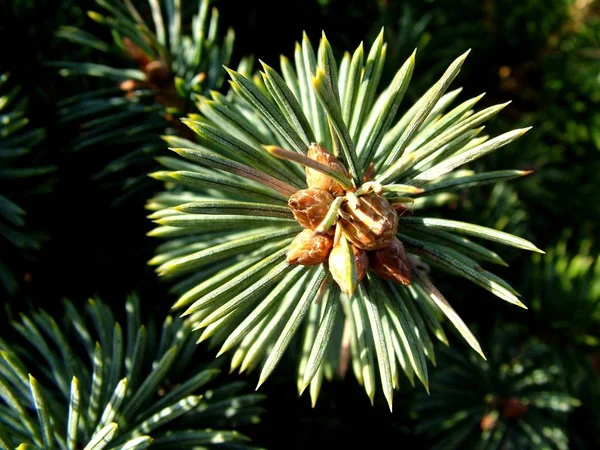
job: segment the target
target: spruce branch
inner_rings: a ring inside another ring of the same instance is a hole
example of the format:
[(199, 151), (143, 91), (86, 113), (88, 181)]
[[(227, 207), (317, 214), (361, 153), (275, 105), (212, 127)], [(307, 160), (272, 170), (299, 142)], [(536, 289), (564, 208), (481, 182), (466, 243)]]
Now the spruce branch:
[[(147, 207), (161, 226), (150, 233), (164, 239), (151, 263), (160, 275), (176, 280), (172, 290), (180, 296), (176, 304), (213, 345), (222, 345), (219, 354), (232, 351), (232, 368), (245, 372), (260, 367), (259, 386), (272, 374), (295, 334), (305, 328), (297, 380), (299, 393), (308, 389), (314, 405), (323, 380), (343, 376), (350, 367), (372, 401), (380, 388), (392, 408), (393, 390), (400, 388), (402, 371), (412, 384), (415, 375), (429, 389), (428, 360), (435, 363), (434, 340), (448, 343), (442, 324), (448, 319), (477, 352), (484, 356), (479, 342), (428, 276), (428, 263), (471, 281), (508, 302), (524, 307), (515, 290), (505, 281), (482, 267), (485, 262), (506, 265), (500, 256), (484, 245), (486, 241), (542, 253), (529, 241), (489, 227), (427, 216), (420, 211), (455, 199), (452, 190), (513, 179), (529, 173), (522, 171), (477, 172), (463, 167), (522, 136), (526, 128), (491, 138), (480, 136), (483, 124), (506, 105), (495, 105), (477, 112), (473, 110), (481, 95), (451, 107), (461, 90), (446, 92), (465, 61), (466, 53), (456, 59), (440, 78), (413, 106), (402, 103), (415, 63), (415, 53), (399, 69), (390, 86), (378, 87), (387, 49), (380, 34), (365, 56), (362, 46), (338, 62), (324, 34), (316, 50), (306, 35), (295, 47), (294, 63), (282, 56), (281, 75), (264, 63), (260, 79), (229, 70), (233, 91), (230, 96), (213, 95), (211, 100), (199, 99), (202, 115), (185, 118), (185, 123), (202, 137), (202, 144), (234, 165), (251, 153), (257, 158), (243, 160), (248, 173), (264, 172), (265, 177), (288, 172), (297, 192), (280, 197), (273, 191), (275, 184), (257, 176), (222, 176), (222, 171), (232, 172), (224, 163), (216, 168), (213, 157), (199, 157), (205, 153), (179, 150), (194, 166), (162, 157), (161, 162), (170, 170), (154, 173), (155, 178), (181, 186), (153, 197)], [(274, 216), (286, 203), (294, 218), (285, 223)]]
[(13, 326), (21, 338), (20, 342), (8, 344), (0, 338), (0, 443), (7, 448), (73, 449), (78, 448), (140, 449), (147, 448), (187, 448), (220, 444), (248, 449), (248, 438), (231, 428), (254, 423), (259, 420), (260, 409), (256, 406), (263, 397), (259, 394), (243, 394), (240, 383), (232, 382), (218, 385), (213, 381), (220, 372), (214, 363), (201, 368), (193, 360), (198, 357), (190, 323), (168, 316), (160, 328), (151, 323), (142, 323), (139, 299), (133, 294), (126, 301), (126, 324), (123, 328), (115, 319), (109, 307), (99, 300), (89, 300), (82, 310), (67, 300), (64, 306), (64, 316), (59, 321), (43, 311), (22, 318)]

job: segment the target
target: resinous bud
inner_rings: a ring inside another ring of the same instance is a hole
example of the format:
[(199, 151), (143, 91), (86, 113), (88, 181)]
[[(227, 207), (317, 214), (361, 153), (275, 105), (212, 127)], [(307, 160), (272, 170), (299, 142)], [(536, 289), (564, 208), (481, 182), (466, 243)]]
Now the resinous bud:
[(328, 191), (315, 188), (310, 188), (298, 191), (289, 198), (288, 204), (295, 218), (302, 227), (313, 230), (318, 227), (325, 217), (334, 199)]
[[(345, 189), (337, 182), (326, 174), (308, 167), (305, 169), (307, 185), (311, 188), (316, 188), (325, 190), (337, 197), (344, 195)], [(316, 143), (312, 143), (308, 149), (307, 156), (312, 159), (333, 169), (349, 177), (348, 172), (342, 163), (333, 155)]]
[(328, 258), (333, 245), (333, 238), (326, 234), (320, 234), (308, 229), (306, 229), (297, 235), (290, 245), (287, 254), (287, 261), (289, 264), (310, 265), (317, 265), (325, 262)]
[(410, 285), (410, 275), (411, 273), (408, 259), (402, 242), (398, 239), (394, 237), (389, 244), (385, 247), (369, 253), (370, 269), (381, 278), (391, 280), (403, 285)]
[(395, 236), (398, 224), (398, 216), (395, 210), (385, 198), (373, 193), (369, 193), (359, 197), (356, 203), (348, 202), (342, 206), (341, 222), (344, 234), (349, 241), (357, 247), (364, 250), (376, 250), (387, 246)]

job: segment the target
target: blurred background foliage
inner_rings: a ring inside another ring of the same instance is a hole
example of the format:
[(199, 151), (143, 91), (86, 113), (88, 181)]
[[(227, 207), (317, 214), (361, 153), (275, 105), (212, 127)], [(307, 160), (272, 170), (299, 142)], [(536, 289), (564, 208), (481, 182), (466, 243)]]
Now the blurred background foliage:
[[(429, 397), (407, 385), (395, 414), (389, 414), (380, 398), (372, 409), (356, 384), (342, 380), (323, 390), (322, 399), (313, 411), (307, 398), (297, 399), (290, 381), (296, 368), (285, 364), (262, 389), (267, 396), (262, 424), (250, 432), (255, 443), (272, 448), (282, 447), (281, 436), (293, 436), (293, 448), (319, 442), (341, 446), (369, 440), (374, 431), (386, 442), (408, 442), (427, 448), (441, 442), (438, 438), (451, 434), (461, 448), (522, 448), (520, 438), (527, 436), (553, 448), (563, 448), (563, 433), (569, 437), (569, 448), (598, 448), (600, 427), (600, 242), (598, 238), (600, 173), (600, 3), (592, 0), (412, 0), (401, 1), (309, 0), (293, 3), (268, 1), (244, 2), (217, 0), (211, 3), (220, 9), (221, 37), (230, 26), (237, 36), (230, 64), (237, 67), (243, 57), (254, 56), (276, 67), (280, 54), (290, 54), (302, 30), (315, 40), (323, 29), (337, 53), (374, 38), (383, 25), (389, 46), (384, 83), (416, 47), (418, 60), (408, 96), (414, 101), (455, 57), (471, 47), (472, 51), (456, 83), (465, 99), (486, 91), (482, 106), (513, 100), (485, 132), (496, 133), (531, 124), (534, 130), (482, 163), (487, 171), (511, 168), (535, 171), (532, 175), (513, 183), (458, 193), (439, 206), (439, 215), (489, 226), (531, 239), (548, 254), (529, 258), (517, 252), (502, 254), (510, 265), (502, 273), (522, 294), (529, 311), (516, 311), (498, 302), (485, 302), (486, 310), (477, 307), (481, 292), (440, 274), (435, 282), (455, 300), (457, 310), (473, 325), (490, 355), (488, 363), (478, 361), (478, 369), (488, 374), (485, 385), (457, 369), (471, 363), (468, 349), (453, 341), (465, 360), (461, 362), (451, 352), (440, 359)], [(0, 3), (0, 73), (11, 72), (9, 88), (19, 84), (28, 130), (45, 130), (45, 135), (22, 160), (26, 166), (55, 166), (54, 183), (44, 199), (21, 205), (35, 224), (51, 237), (30, 249), (37, 257), (17, 259), (7, 238), (0, 233), (2, 260), (8, 255), (13, 277), (10, 296), (2, 291), (2, 329), (17, 313), (40, 307), (52, 311), (64, 297), (82, 300), (93, 294), (119, 302), (127, 292), (137, 291), (141, 298), (166, 298), (166, 289), (146, 266), (154, 244), (144, 236), (151, 226), (143, 209), (144, 199), (134, 196), (115, 206), (121, 187), (109, 186), (91, 175), (104, 171), (109, 160), (97, 155), (128, 151), (127, 146), (104, 142), (97, 148), (73, 152), (82, 122), (65, 121), (59, 106), (78, 94), (114, 84), (86, 76), (63, 77), (55, 61), (87, 61), (114, 66), (116, 56), (74, 44), (56, 34), (61, 27), (81, 28), (103, 42), (112, 43), (111, 29), (91, 20), (86, 11), (102, 9), (92, 0), (14, 0)], [(557, 395), (556, 412), (548, 407), (538, 414), (523, 391), (524, 374), (517, 371), (513, 352), (526, 359), (522, 367), (547, 368), (548, 379), (537, 382)], [(466, 391), (477, 385), (478, 400), (453, 400), (443, 386), (456, 382)], [(444, 420), (465, 410), (471, 414), (471, 426), (461, 434), (460, 422)], [(145, 306), (149, 314), (165, 316), (171, 299)], [(552, 423), (553, 437), (531, 435), (546, 419)], [(0, 195), (25, 192), (12, 183)], [(504, 341), (513, 343), (503, 352), (493, 350)], [(0, 171), (5, 174), (9, 159), (1, 158)], [(444, 410), (427, 406), (444, 401)], [(198, 2), (182, 0), (192, 10)], [(225, 94), (228, 86), (211, 85)], [(0, 153), (8, 147), (0, 140)]]

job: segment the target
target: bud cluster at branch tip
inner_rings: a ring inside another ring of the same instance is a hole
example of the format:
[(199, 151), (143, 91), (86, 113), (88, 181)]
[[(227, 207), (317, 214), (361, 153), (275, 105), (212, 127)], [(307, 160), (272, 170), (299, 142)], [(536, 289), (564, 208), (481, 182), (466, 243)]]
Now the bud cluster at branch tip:
[[(399, 213), (407, 213), (408, 209), (398, 210), (397, 205), (391, 205), (383, 196), (382, 186), (370, 181), (374, 174), (365, 177), (363, 187), (346, 189), (325, 172), (306, 166), (306, 177), (308, 188), (297, 191), (288, 199), (288, 204), (295, 218), (304, 229), (293, 241), (287, 253), (287, 260), (289, 264), (312, 265), (328, 262), (330, 273), (342, 291), (349, 295), (353, 294), (357, 286), (370, 268), (377, 276), (406, 285), (410, 285), (410, 267), (403, 245), (396, 237)], [(318, 144), (312, 143), (309, 148), (306, 156), (345, 176), (350, 177), (347, 170), (339, 160)]]

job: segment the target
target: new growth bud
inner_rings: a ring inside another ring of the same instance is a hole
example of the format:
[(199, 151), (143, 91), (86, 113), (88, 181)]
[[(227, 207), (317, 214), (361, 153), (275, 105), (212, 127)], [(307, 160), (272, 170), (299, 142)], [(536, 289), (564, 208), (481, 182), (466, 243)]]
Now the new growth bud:
[(410, 267), (404, 247), (401, 241), (394, 237), (386, 247), (369, 253), (370, 269), (381, 278), (395, 281), (403, 285), (410, 285)]
[(292, 242), (287, 253), (287, 261), (289, 264), (312, 265), (316, 265), (327, 261), (330, 252), (333, 245), (333, 238), (325, 234), (320, 234), (308, 229), (306, 229), (299, 233)]
[(319, 226), (325, 217), (334, 199), (330, 193), (322, 189), (310, 188), (298, 191), (289, 198), (288, 204), (295, 218), (302, 227), (313, 230)]
[(398, 224), (398, 217), (396, 212), (389, 202), (382, 197), (376, 194), (370, 193), (359, 197), (356, 206), (348, 202), (342, 208), (342, 213), (341, 222), (343, 226), (345, 236), (349, 240), (357, 247), (364, 250), (375, 250), (380, 249), (388, 245), (396, 233)]
[[(307, 183), (310, 188), (316, 188), (326, 190), (334, 196), (341, 196), (345, 194), (345, 189), (337, 182), (330, 177), (323, 173), (307, 167), (306, 169), (306, 177)], [(348, 171), (338, 159), (318, 144), (312, 143), (308, 149), (307, 157), (317, 161), (322, 164), (326, 165), (339, 172), (349, 177)]]

